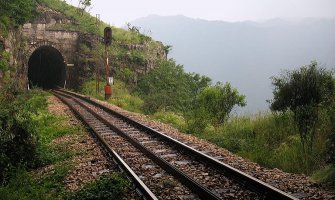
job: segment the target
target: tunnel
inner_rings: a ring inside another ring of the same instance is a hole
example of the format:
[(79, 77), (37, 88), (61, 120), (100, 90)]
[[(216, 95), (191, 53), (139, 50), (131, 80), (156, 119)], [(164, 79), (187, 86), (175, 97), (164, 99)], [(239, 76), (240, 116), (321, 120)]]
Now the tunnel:
[(57, 49), (50, 46), (43, 46), (36, 49), (32, 54), (29, 59), (28, 64), (28, 74), (29, 88), (36, 87), (36, 86), (45, 89), (50, 89), (58, 87), (63, 87), (65, 83), (66, 75), (66, 65), (63, 57)]

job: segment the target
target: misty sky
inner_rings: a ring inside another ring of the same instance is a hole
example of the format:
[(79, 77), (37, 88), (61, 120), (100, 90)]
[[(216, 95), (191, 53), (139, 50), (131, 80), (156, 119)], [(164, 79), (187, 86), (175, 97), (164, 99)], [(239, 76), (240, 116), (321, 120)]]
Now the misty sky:
[[(130, 22), (138, 18), (147, 16), (151, 14), (155, 14), (164, 16), (169, 15), (184, 15), (188, 17), (211, 20), (230, 21), (243, 21), (247, 20), (256, 21), (260, 21), (275, 18), (306, 18), (310, 17), (325, 18), (335, 18), (335, 0), (167, 0), (121, 0), (117, 1), (103, 0), (91, 0), (93, 7), (91, 10), (92, 15), (100, 14), (102, 20), (115, 26), (124, 26), (126, 22)], [(66, 0), (67, 2), (77, 6), (78, 4), (78, 0)]]

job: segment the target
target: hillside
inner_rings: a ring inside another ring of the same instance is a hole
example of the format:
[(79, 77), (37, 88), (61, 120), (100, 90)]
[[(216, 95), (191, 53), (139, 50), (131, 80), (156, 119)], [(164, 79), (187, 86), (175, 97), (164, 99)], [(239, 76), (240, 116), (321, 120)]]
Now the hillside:
[(198, 19), (193, 19), (182, 16), (175, 16), (165, 17), (154, 15), (136, 20), (132, 22), (133, 25), (141, 27), (143, 32), (151, 32), (151, 36), (167, 45), (173, 45), (172, 50), (169, 56), (175, 59), (179, 64), (183, 64), (186, 71), (195, 72), (207, 75), (215, 81), (230, 82), (243, 94), (247, 95), (247, 105), (244, 111), (254, 113), (268, 108), (266, 100), (271, 99), (272, 93), (271, 82), (270, 77), (281, 72), (282, 69), (288, 69), (297, 68), (303, 65), (309, 64), (311, 60), (316, 60), (323, 66), (330, 68), (335, 66), (335, 19), (331, 20), (321, 19), (306, 19), (301, 21), (293, 22), (280, 19), (275, 19), (260, 23), (252, 22), (248, 21), (244, 22), (230, 23), (221, 21), (209, 21)]

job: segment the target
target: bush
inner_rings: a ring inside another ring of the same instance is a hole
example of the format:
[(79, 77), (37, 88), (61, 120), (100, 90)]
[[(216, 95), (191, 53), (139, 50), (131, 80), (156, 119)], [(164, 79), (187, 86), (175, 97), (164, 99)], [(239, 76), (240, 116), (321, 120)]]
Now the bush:
[(0, 181), (3, 182), (6, 180), (6, 176), (12, 168), (18, 167), (22, 165), (28, 167), (34, 167), (38, 160), (36, 155), (37, 150), (38, 136), (34, 128), (33, 117), (43, 109), (46, 107), (46, 99), (42, 96), (46, 94), (44, 92), (40, 95), (40, 91), (33, 91), (31, 92), (12, 96), (5, 92), (6, 97), (0, 100), (0, 133), (1, 131), (0, 140), (0, 171), (2, 172), (0, 175)]
[(215, 86), (209, 87), (204, 88), (199, 94), (197, 98), (197, 108), (199, 108), (206, 112), (212, 125), (219, 125), (224, 123), (228, 118), (232, 109), (236, 106), (240, 106), (242, 107), (246, 105), (245, 96), (240, 94), (234, 87), (233, 89), (229, 83), (223, 84), (219, 82)]

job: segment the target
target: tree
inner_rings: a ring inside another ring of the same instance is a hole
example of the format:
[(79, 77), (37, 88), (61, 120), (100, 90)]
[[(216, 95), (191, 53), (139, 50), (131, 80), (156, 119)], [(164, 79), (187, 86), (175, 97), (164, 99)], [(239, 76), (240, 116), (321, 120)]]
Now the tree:
[(210, 119), (214, 125), (219, 125), (223, 124), (226, 119), (228, 118), (230, 113), (235, 106), (240, 106), (242, 107), (246, 105), (245, 97), (244, 95), (240, 95), (237, 89), (230, 87), (232, 86), (228, 83), (223, 84), (219, 82), (214, 86), (208, 87), (201, 91), (199, 95), (197, 100), (199, 109), (205, 110)]
[(202, 88), (207, 87), (210, 83), (210, 78), (196, 74), (186, 73), (181, 65), (177, 65), (172, 59), (167, 61), (162, 61), (158, 67), (150, 71), (145, 75), (139, 78), (138, 85), (136, 90), (144, 101), (144, 111), (148, 113), (153, 113), (159, 110), (167, 110), (180, 112), (184, 113), (193, 108), (194, 106), (195, 99), (198, 93)]
[(305, 161), (308, 169), (308, 161), (307, 157), (313, 152), (313, 143), (319, 116), (320, 109), (328, 106), (334, 97), (335, 87), (333, 75), (332, 71), (321, 68), (319, 68), (317, 62), (312, 62), (309, 66), (304, 66), (299, 69), (287, 72), (278, 77), (272, 77), (272, 83), (274, 86), (273, 94), (274, 98), (271, 102), (270, 110), (277, 111), (283, 111), (289, 109), (294, 113), (294, 120), (297, 126), (300, 136), (303, 149), (305, 156)]
[(172, 45), (165, 45), (164, 44), (163, 49), (165, 53), (165, 55), (166, 61), (169, 53), (172, 49)]
[(333, 102), (330, 104), (329, 109), (327, 109), (328, 112), (330, 117), (330, 121), (332, 125), (331, 130), (330, 136), (328, 137), (326, 145), (327, 149), (327, 160), (325, 160), (329, 163), (335, 164), (335, 98), (333, 98)]
[(86, 9), (91, 6), (91, 0), (79, 0), (79, 4), (78, 7), (81, 13), (82, 15)]

